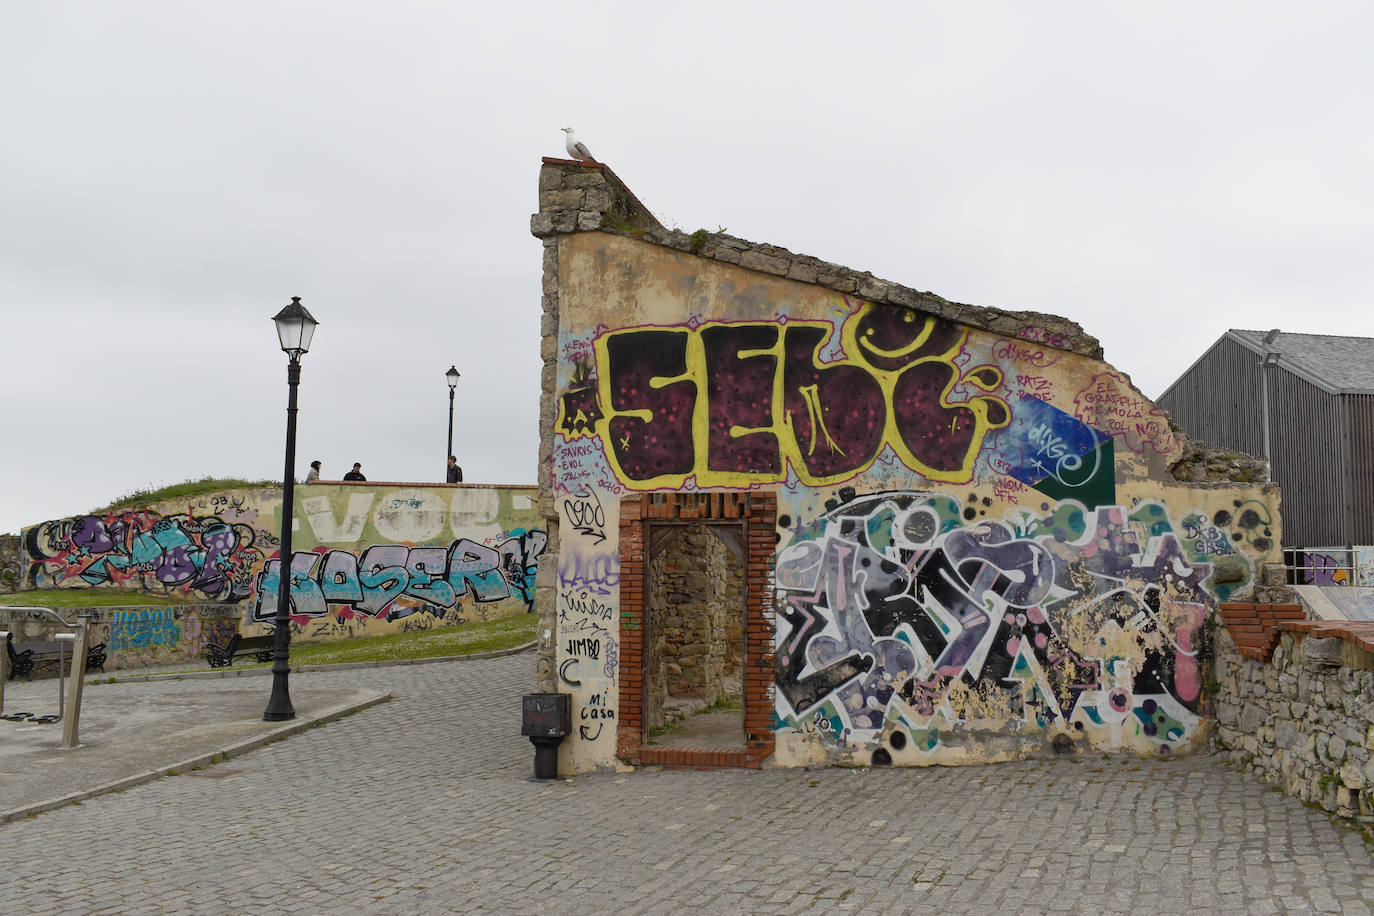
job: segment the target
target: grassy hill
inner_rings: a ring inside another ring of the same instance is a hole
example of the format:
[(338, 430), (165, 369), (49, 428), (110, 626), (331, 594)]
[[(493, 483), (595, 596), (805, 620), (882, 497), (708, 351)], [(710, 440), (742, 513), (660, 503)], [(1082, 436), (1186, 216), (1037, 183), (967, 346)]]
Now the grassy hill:
[(107, 505), (90, 510), (90, 514), (96, 515), (115, 510), (145, 505), (163, 500), (184, 498), (236, 488), (272, 488), (281, 486), (281, 480), (249, 480), (234, 478), (216, 478), (207, 476), (196, 480), (188, 479), (182, 482), (155, 489), (136, 489), (125, 494)]

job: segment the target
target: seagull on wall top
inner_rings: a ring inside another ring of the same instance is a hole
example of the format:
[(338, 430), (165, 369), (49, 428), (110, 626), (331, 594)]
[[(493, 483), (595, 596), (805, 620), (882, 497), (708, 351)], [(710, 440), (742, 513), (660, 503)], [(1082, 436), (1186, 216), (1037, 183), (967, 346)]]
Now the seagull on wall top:
[(586, 145), (575, 138), (572, 127), (565, 127), (561, 129), (566, 133), (565, 146), (568, 153), (574, 160), (593, 162), (597, 162)]

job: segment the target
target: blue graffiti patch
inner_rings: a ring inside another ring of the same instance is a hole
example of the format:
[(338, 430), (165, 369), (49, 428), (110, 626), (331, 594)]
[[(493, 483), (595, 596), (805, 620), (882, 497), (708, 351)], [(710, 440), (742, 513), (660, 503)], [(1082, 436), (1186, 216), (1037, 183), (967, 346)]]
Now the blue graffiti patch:
[(1016, 403), (1010, 425), (998, 433), (993, 453), (993, 465), (1015, 479), (1057, 499), (1077, 498), (1090, 508), (1114, 502), (1115, 480), (1113, 440), (1110, 435), (1086, 425), (1073, 416), (1043, 401), (1023, 395)]

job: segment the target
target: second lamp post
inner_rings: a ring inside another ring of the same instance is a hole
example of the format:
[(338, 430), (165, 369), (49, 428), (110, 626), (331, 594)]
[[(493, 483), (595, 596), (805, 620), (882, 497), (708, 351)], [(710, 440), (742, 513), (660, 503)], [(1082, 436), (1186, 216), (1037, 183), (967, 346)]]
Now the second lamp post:
[(274, 655), (272, 691), (263, 717), (265, 721), (283, 721), (293, 719), (295, 714), (289, 695), (290, 594), (291, 576), (297, 393), (301, 370), (299, 357), (308, 351), (317, 322), (300, 302), (300, 297), (293, 297), (292, 301), (274, 317), (281, 347), (288, 356), (288, 377), (289, 395), (287, 417), (285, 463), (280, 539), (280, 563), (274, 637)]
[[(449, 390), (449, 409), (448, 432), (446, 459), (453, 454), (453, 431), (454, 399), (456, 388), (460, 374), (452, 364), (450, 368), (445, 374)], [(447, 480), (447, 466), (445, 479)]]

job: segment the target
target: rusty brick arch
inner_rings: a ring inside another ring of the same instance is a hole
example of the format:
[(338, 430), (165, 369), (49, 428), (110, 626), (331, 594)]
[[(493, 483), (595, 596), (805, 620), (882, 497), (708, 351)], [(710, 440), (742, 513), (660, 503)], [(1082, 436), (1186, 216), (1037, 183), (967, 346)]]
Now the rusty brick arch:
[[(775, 746), (772, 726), (774, 674), (772, 602), (777, 503), (775, 492), (648, 493), (622, 500), (620, 518), (620, 623), (618, 756), (633, 763), (703, 768), (726, 767), (759, 767)], [(739, 750), (706, 750), (655, 747), (646, 744), (644, 712), (647, 686), (646, 629), (648, 625), (648, 571), (656, 529), (684, 523), (736, 523), (743, 536), (745, 583), (745, 643), (743, 657), (745, 743)]]

